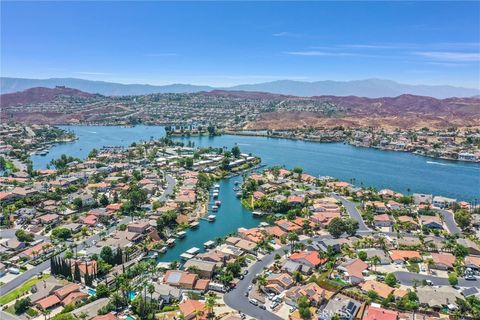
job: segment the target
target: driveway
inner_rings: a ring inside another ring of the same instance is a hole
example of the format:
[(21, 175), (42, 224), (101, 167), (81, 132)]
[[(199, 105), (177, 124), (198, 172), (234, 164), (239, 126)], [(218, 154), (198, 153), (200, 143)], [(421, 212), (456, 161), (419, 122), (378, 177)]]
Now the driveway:
[(346, 209), (351, 218), (355, 219), (354, 220), (358, 221), (359, 225), (359, 229), (356, 231), (359, 233), (367, 233), (372, 232), (372, 230), (368, 228), (362, 218), (361, 214), (356, 207), (358, 204), (354, 202), (348, 200), (343, 197), (338, 195), (332, 194), (332, 197), (341, 202), (342, 204)]
[[(413, 280), (417, 280), (421, 282), (424, 280), (428, 280), (432, 281), (433, 285), (440, 286), (450, 286), (448, 279), (434, 276), (407, 272), (398, 271), (394, 273), (397, 279), (402, 285), (413, 286)], [(475, 287), (480, 288), (480, 281), (478, 278), (475, 280), (466, 280), (462, 278), (458, 278), (458, 286), (463, 287)]]

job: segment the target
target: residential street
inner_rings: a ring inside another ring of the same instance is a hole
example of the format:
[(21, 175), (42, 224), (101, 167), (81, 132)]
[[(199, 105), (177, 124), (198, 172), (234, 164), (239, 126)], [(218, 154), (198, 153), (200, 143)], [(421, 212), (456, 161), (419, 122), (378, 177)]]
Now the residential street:
[[(433, 285), (440, 286), (444, 285), (446, 286), (450, 286), (448, 279), (429, 275), (424, 275), (420, 274), (401, 271), (394, 272), (397, 279), (401, 284), (406, 285), (412, 286), (415, 279), (420, 282), (424, 280), (428, 280), (432, 281)], [(475, 280), (467, 280), (459, 277), (458, 280), (458, 286), (463, 287), (475, 287), (480, 288), (480, 283), (479, 279)]]
[(350, 217), (358, 221), (359, 225), (358, 233), (367, 233), (372, 231), (372, 230), (368, 228), (362, 218), (361, 214), (356, 207), (359, 204), (347, 200), (343, 197), (338, 195), (332, 194), (331, 194), (334, 198), (340, 201), (345, 207)]
[(436, 210), (439, 214), (443, 216), (443, 219), (446, 226), (448, 230), (451, 234), (460, 234), (461, 232), (460, 228), (456, 225), (456, 223), (454, 219), (454, 214), (450, 211), (445, 210), (441, 209), (436, 209)]
[(249, 303), (249, 298), (244, 295), (252, 281), (255, 277), (257, 273), (261, 273), (265, 267), (273, 263), (275, 255), (276, 254), (284, 255), (283, 250), (289, 248), (289, 246), (285, 246), (263, 257), (261, 261), (257, 261), (249, 270), (249, 272), (244, 279), (238, 282), (235, 289), (225, 294), (224, 299), (225, 303), (230, 307), (246, 314), (247, 315), (256, 319), (277, 319), (281, 320), (281, 318), (266, 310), (260, 309), (260, 308)]

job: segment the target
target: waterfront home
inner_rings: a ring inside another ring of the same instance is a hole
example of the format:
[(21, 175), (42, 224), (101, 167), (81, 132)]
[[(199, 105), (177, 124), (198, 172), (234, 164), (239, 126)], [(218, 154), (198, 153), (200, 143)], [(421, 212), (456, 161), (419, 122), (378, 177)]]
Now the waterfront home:
[(430, 267), (434, 269), (444, 270), (453, 269), (456, 260), (455, 256), (450, 253), (446, 253), (440, 252), (442, 253), (433, 253), (431, 254), (434, 264)]
[(211, 279), (216, 268), (216, 263), (199, 259), (188, 259), (183, 266), (184, 269), (188, 271), (191, 269), (194, 273), (198, 274), (201, 278)]
[(252, 229), (239, 228), (238, 231), (238, 236), (243, 239), (257, 243), (262, 240), (263, 240), (264, 236), (261, 229), (259, 228), (250, 228)]
[(225, 253), (215, 249), (208, 251), (204, 253), (199, 253), (196, 257), (196, 258), (201, 260), (214, 262), (217, 266), (221, 267), (222, 266), (226, 263), (226, 261), (230, 259), (229, 255)]
[(390, 257), (393, 262), (397, 264), (404, 264), (405, 262), (410, 260), (415, 261), (422, 261), (422, 257), (418, 251), (410, 250), (391, 250), (390, 253)]
[(361, 304), (360, 302), (339, 293), (338, 295), (328, 300), (328, 302), (323, 309), (319, 309), (317, 315), (319, 320), (331, 320), (337, 316), (343, 320), (351, 320), (355, 319), (358, 312), (360, 310)]
[(165, 274), (163, 278), (163, 282), (169, 285), (180, 288), (185, 289), (193, 289), (198, 279), (198, 275), (193, 273), (177, 270), (168, 270)]
[(132, 232), (140, 234), (146, 234), (149, 230), (151, 227), (151, 226), (148, 220), (139, 220), (132, 222), (127, 225), (127, 230), (130, 232)]
[(432, 201), (433, 206), (444, 209), (447, 208), (449, 208), (456, 203), (456, 199), (453, 199), (441, 196), (435, 196)]
[(286, 232), (300, 232), (302, 229), (302, 227), (290, 221), (285, 219), (283, 219), (275, 221), (275, 224), (280, 227), (280, 228)]
[(365, 320), (398, 320), (399, 312), (397, 311), (385, 309), (380, 307), (380, 305), (371, 303), (372, 304), (367, 307), (366, 311), (365, 311), (362, 319)]
[(368, 268), (368, 264), (363, 261), (359, 259), (349, 259), (339, 265), (337, 269), (343, 272), (343, 276), (344, 280), (352, 284), (358, 284), (364, 281), (364, 275)]
[(421, 204), (428, 205), (432, 204), (433, 200), (433, 196), (430, 194), (425, 194), (413, 193), (412, 197), (415, 205), (419, 205)]

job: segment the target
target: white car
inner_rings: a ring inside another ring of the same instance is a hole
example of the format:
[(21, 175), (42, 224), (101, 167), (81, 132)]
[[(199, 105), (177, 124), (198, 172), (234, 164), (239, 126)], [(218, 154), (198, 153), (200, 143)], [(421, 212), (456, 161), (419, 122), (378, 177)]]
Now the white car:
[(252, 285), (249, 285), (248, 288), (249, 292), (253, 287)]

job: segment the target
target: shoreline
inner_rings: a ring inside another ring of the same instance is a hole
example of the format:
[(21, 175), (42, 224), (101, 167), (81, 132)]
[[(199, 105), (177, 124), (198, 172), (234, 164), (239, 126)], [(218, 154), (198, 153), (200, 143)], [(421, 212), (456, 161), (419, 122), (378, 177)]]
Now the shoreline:
[(254, 137), (263, 137), (277, 139), (283, 139), (297, 141), (301, 141), (319, 143), (341, 143), (350, 145), (354, 147), (374, 149), (384, 151), (388, 151), (408, 153), (415, 155), (433, 159), (445, 160), (448, 161), (464, 163), (471, 163), (480, 164), (480, 160), (476, 161), (472, 161), (466, 160), (449, 158), (441, 157), (437, 157), (425, 154), (418, 153), (415, 151), (390, 149), (373, 146), (365, 146), (351, 143), (347, 141), (341, 139), (335, 140), (329, 140), (315, 139), (296, 137), (275, 136), (269, 135), (265, 133), (245, 132), (239, 131), (224, 131), (223, 133), (227, 135), (249, 136)]

